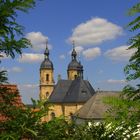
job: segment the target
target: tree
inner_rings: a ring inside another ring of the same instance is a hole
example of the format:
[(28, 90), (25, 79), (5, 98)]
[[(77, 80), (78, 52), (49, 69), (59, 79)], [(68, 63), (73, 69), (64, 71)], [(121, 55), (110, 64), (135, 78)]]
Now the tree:
[[(127, 77), (125, 78), (130, 81), (133, 80), (140, 80), (140, 31), (140, 16), (138, 15), (135, 19), (128, 24), (128, 29), (129, 27), (130, 31), (136, 33), (136, 35), (131, 38), (130, 38), (129, 42), (130, 46), (129, 49), (135, 49), (135, 53), (133, 54), (129, 60), (129, 64), (126, 66), (124, 70)], [(127, 85), (128, 86), (124, 87), (123, 92), (126, 97), (127, 95), (127, 98), (128, 100), (137, 101), (137, 104), (140, 104), (140, 84), (137, 84), (136, 87), (131, 87), (133, 86)], [(134, 16), (135, 16), (140, 13), (140, 3), (138, 3), (132, 7), (129, 11), (129, 15)], [(140, 118), (140, 109), (138, 109), (136, 114), (138, 117), (137, 119), (139, 122)]]
[[(129, 49), (135, 49), (135, 53), (133, 54), (129, 60), (129, 64), (126, 66), (124, 70), (127, 77), (125, 78), (130, 81), (133, 80), (140, 80), (140, 32), (139, 34), (140, 28), (140, 16), (137, 16), (135, 19), (128, 24), (128, 28), (129, 28), (131, 32), (136, 32), (136, 35), (131, 38), (130, 38), (129, 42), (130, 46)], [(128, 85), (124, 88), (123, 92), (128, 98), (128, 99), (132, 100), (136, 100), (140, 102), (140, 84), (137, 84), (139, 85), (135, 85), (138, 87), (133, 87)], [(129, 11), (129, 15), (134, 16), (135, 16), (140, 13), (140, 3), (138, 3), (132, 7)], [(140, 110), (139, 112), (139, 119), (140, 117)]]
[[(16, 106), (15, 100), (13, 100), (17, 97), (17, 93), (11, 94), (9, 94), (9, 90), (5, 88), (1, 87), (0, 88), (0, 103), (1, 101), (0, 110), (0, 115), (4, 115), (6, 117), (6, 121), (2, 122), (1, 121), (0, 129), (1, 133), (0, 135), (0, 139), (4, 139), (8, 140), (15, 139), (20, 139), (23, 137), (35, 137), (37, 132), (37, 130), (40, 125), (41, 117), (45, 115), (47, 111), (47, 107), (43, 108), (41, 101), (36, 103), (34, 100), (34, 105), (38, 107), (39, 111), (35, 112), (31, 109), (27, 107), (23, 106), (22, 107)], [(18, 24), (16, 20), (17, 16), (17, 12), (19, 11), (27, 13), (30, 9), (35, 7), (37, 1), (33, 0), (0, 0), (0, 60), (5, 55), (14, 58), (16, 54), (22, 55), (22, 49), (29, 47), (31, 44), (29, 40), (24, 37), (23, 31), (24, 27), (23, 26)], [(2, 84), (8, 82), (8, 80), (6, 71), (0, 71), (0, 84)]]
[[(24, 29), (25, 28), (21, 25), (17, 23), (16, 19), (18, 15), (17, 14), (18, 10), (19, 11), (27, 13), (30, 9), (35, 7), (36, 3), (36, 1), (34, 0), (22, 0), (24, 1), (18, 0), (0, 0), (0, 61), (1, 63), (1, 58), (5, 56), (10, 56), (13, 58), (14, 58), (16, 53), (21, 55), (22, 53), (22, 49), (29, 47), (31, 44), (29, 40), (25, 38), (23, 33)], [(6, 77), (6, 71), (1, 71), (0, 74), (0, 83), (5, 82), (7, 82), (8, 79)]]
[[(136, 50), (134, 54), (131, 57), (129, 61), (129, 64), (124, 68), (126, 69), (124, 69), (127, 76), (127, 80), (131, 80), (140, 79), (140, 32), (139, 34), (140, 26), (140, 16), (137, 17), (132, 21), (128, 24), (128, 28), (129, 28), (131, 32), (139, 32), (137, 33), (136, 34), (136, 35), (132, 37), (129, 41), (130, 46), (129, 49), (134, 49)], [(131, 15), (135, 16), (140, 13), (140, 3), (138, 3), (132, 7), (129, 11), (129, 15), (130, 15), (133, 16)]]
[[(23, 47), (24, 48), (28, 48), (26, 47), (31, 46), (31, 44), (29, 40), (23, 37), (23, 31), (24, 27), (23, 26), (18, 24), (16, 20), (17, 16), (17, 11), (28, 12), (31, 8), (35, 7), (35, 0), (28, 0), (24, 1), (18, 0), (0, 0), (0, 36), (0, 53), (2, 57), (2, 53), (5, 53), (7, 56), (11, 56), (13, 59), (15, 56), (15, 52), (21, 55)], [(18, 34), (18, 38), (17, 36)]]
[(33, 103), (34, 109), (31, 108), (24, 105), (18, 105), (17, 101), (15, 100), (18, 96), (18, 93), (13, 93), (12, 95), (10, 90), (9, 92), (9, 89), (0, 87), (0, 96), (1, 102), (0, 111), (0, 115), (5, 117), (5, 119), (4, 120), (0, 122), (0, 131), (1, 131), (0, 135), (0, 139), (5, 140), (17, 140), (27, 138), (31, 139), (35, 139), (38, 135), (38, 133), (40, 129), (42, 126), (41, 120), (43, 116), (46, 116), (48, 111), (48, 106), (44, 106), (44, 102), (37, 101), (33, 101)]
[[(108, 120), (113, 122), (116, 126), (120, 125), (121, 127), (122, 122), (125, 123), (126, 128), (132, 127), (131, 128), (131, 133), (132, 133), (138, 129), (140, 127), (137, 127), (139, 123), (140, 117), (140, 84), (139, 84), (134, 87), (130, 85), (125, 86), (120, 96), (120, 98), (108, 99), (104, 102), (106, 102), (112, 106), (112, 107), (109, 111), (108, 116)], [(140, 3), (138, 3), (132, 7), (129, 11), (128, 14), (132, 16), (133, 16), (137, 17), (127, 25), (127, 27), (132, 33), (136, 33), (136, 35), (129, 39), (129, 43), (130, 47), (127, 49), (135, 49), (135, 53), (131, 56), (129, 60), (129, 64), (124, 68), (124, 71), (126, 75), (126, 80), (130, 81), (133, 80), (140, 80), (140, 32), (139, 34), (140, 26), (140, 15), (139, 17), (140, 9)], [(138, 13), (138, 17), (137, 15)]]

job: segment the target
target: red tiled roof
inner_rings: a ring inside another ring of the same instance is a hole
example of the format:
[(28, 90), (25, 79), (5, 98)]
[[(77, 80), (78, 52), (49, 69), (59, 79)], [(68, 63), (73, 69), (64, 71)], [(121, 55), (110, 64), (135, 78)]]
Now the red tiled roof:
[[(7, 92), (3, 93), (0, 92), (0, 103), (4, 102), (3, 101), (2, 96), (2, 94), (18, 94), (16, 95), (18, 96), (14, 97), (14, 101), (13, 104), (19, 107), (23, 107), (23, 103), (22, 102), (20, 94), (19, 96), (19, 91), (17, 87), (17, 85), (6, 84), (4, 85), (0, 85), (0, 89), (6, 89)], [(0, 114), (0, 121), (5, 121), (6, 120), (6, 116), (4, 116)]]

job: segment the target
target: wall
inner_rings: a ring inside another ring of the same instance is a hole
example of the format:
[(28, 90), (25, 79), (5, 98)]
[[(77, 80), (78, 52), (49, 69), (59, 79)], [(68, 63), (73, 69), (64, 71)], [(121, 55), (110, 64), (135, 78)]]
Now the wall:
[[(44, 99), (48, 98), (51, 94), (54, 88), (54, 81), (53, 74), (53, 70), (41, 69), (40, 72), (40, 98), (41, 100)], [(46, 76), (48, 73), (49, 77), (48, 81), (46, 80)], [(46, 94), (47, 93), (49, 94)]]
[(44, 119), (44, 121), (48, 121), (52, 119), (52, 114), (51, 116), (52, 112), (55, 113), (55, 117), (65, 116), (67, 120), (71, 119), (71, 115), (75, 113), (77, 111), (82, 107), (84, 103), (62, 103), (64, 104), (58, 103), (60, 104), (56, 103), (58, 104), (54, 104), (50, 107), (50, 111), (48, 113), (48, 117), (47, 115)]
[(78, 75), (78, 72), (75, 70), (69, 70), (68, 73), (68, 79), (70, 80), (74, 80), (75, 79), (75, 75)]

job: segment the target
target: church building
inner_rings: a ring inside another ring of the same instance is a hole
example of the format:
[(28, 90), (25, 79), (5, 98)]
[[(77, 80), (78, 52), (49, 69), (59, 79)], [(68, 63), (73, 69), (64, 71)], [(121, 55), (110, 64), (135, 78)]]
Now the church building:
[(74, 42), (73, 44), (73, 49), (71, 55), (71, 61), (68, 65), (67, 70), (67, 79), (59, 79), (57, 83), (55, 85), (54, 78), (54, 67), (52, 62), (49, 57), (49, 50), (47, 45), (46, 44), (46, 49), (44, 53), (44, 59), (40, 67), (40, 100), (47, 99), (52, 104), (51, 111), (50, 109), (48, 116), (43, 120), (46, 121), (50, 120), (54, 117), (65, 116), (67, 120), (68, 119), (70, 118), (95, 94), (95, 91), (92, 86), (88, 80), (84, 80), (83, 67), (81, 63), (77, 59), (77, 54), (76, 52)]

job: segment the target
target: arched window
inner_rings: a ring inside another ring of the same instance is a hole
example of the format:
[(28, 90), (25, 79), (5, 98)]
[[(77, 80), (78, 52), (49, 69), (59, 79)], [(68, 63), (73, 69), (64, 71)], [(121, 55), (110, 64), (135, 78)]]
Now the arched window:
[(49, 95), (49, 92), (46, 92), (46, 97), (50, 96)]
[(74, 75), (74, 79), (78, 78), (77, 77), (77, 75)]
[(46, 81), (49, 81), (49, 74), (46, 74)]
[(55, 117), (55, 113), (53, 111), (51, 114), (51, 119), (54, 119)]

